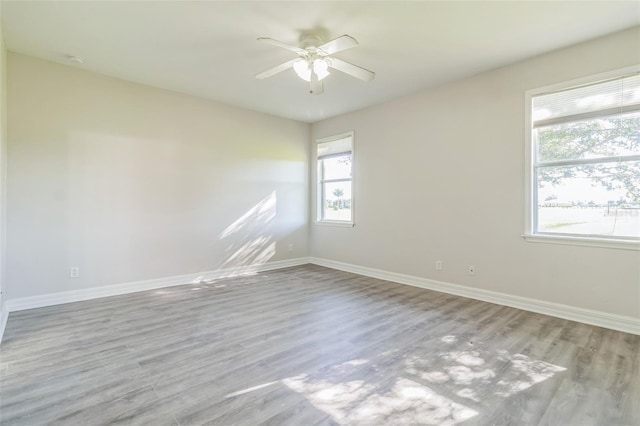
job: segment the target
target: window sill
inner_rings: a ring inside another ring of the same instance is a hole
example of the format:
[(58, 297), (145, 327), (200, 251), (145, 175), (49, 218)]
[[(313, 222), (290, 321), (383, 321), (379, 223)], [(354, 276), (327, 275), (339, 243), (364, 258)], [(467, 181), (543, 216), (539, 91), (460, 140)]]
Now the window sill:
[(570, 236), (562, 236), (534, 234), (524, 234), (523, 236), (528, 242), (541, 243), (558, 244), (580, 246), (586, 246), (615, 249), (632, 250), (640, 251), (640, 242), (636, 241), (616, 239)]
[(355, 226), (356, 225), (352, 222), (332, 221), (316, 221), (315, 220), (314, 225), (327, 226), (338, 227), (351, 228)]

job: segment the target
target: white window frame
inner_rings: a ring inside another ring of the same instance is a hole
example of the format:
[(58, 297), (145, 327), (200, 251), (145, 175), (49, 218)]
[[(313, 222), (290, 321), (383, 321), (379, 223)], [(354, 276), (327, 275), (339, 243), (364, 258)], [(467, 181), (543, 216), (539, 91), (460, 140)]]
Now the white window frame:
[[(316, 192), (316, 200), (315, 219), (314, 224), (319, 225), (325, 225), (341, 227), (355, 227), (355, 139), (354, 132), (352, 131), (314, 140), (314, 158), (316, 162), (315, 184)], [(349, 221), (343, 220), (331, 220), (323, 219), (322, 214), (322, 210), (324, 201), (323, 186), (324, 181), (321, 176), (322, 172), (319, 166), (318, 149), (319, 144), (343, 139), (349, 137), (351, 138), (351, 202), (350, 206), (351, 214), (351, 218)]]
[(555, 92), (577, 86), (596, 83), (602, 81), (640, 72), (640, 65), (629, 67), (573, 80), (526, 91), (525, 96), (525, 164), (526, 168), (525, 179), (525, 230), (523, 236), (527, 241), (538, 243), (546, 243), (633, 250), (640, 250), (640, 242), (635, 240), (620, 239), (591, 236), (553, 234), (535, 233), (535, 224), (537, 213), (537, 200), (534, 200), (536, 194), (535, 159), (535, 146), (532, 139), (532, 98), (537, 95), (550, 92)]

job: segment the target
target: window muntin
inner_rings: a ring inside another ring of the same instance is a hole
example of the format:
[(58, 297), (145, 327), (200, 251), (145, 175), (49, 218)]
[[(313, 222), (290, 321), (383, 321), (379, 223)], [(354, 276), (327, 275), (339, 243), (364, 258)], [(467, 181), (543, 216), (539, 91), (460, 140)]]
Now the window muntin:
[(353, 223), (353, 198), (352, 194), (353, 156), (353, 134), (347, 134), (330, 138), (319, 140), (317, 146), (318, 192), (318, 222), (324, 222)]
[(532, 174), (533, 178), (532, 193), (532, 234), (544, 235), (591, 237), (639, 241), (640, 237), (640, 74), (633, 74), (575, 88), (531, 96)]

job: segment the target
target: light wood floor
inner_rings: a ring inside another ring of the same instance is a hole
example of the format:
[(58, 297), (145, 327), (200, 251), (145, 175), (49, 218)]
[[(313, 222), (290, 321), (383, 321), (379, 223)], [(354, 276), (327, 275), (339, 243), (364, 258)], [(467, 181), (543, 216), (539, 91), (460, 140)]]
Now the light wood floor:
[(5, 425), (91, 425), (114, 424), (187, 425), (286, 425), (412, 425), (640, 425), (640, 337), (495, 305), (309, 265), (199, 285), (186, 285), (10, 314), (0, 353), (0, 424)]

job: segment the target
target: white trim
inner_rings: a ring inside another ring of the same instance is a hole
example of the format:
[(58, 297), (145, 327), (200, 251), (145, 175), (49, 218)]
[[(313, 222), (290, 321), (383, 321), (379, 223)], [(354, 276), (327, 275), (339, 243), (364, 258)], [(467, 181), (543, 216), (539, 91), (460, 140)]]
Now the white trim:
[(355, 226), (356, 225), (352, 222), (340, 221), (330, 221), (326, 220), (328, 221), (316, 221), (312, 223), (315, 225), (325, 226), (342, 227), (351, 228)]
[(93, 299), (142, 291), (187, 284), (195, 284), (204, 281), (248, 274), (308, 264), (308, 257), (270, 262), (264, 264), (222, 269), (212, 271), (153, 279), (84, 289), (27, 297), (6, 300), (4, 312), (11, 312)]
[(614, 249), (631, 250), (640, 251), (640, 241), (614, 239), (610, 239), (590, 237), (567, 236), (561, 235), (534, 234), (524, 234), (523, 237), (528, 241), (538, 243), (543, 243), (567, 245), (597, 247)]
[[(355, 169), (356, 165), (355, 154), (355, 131), (348, 131), (336, 135), (315, 139), (314, 147), (312, 173), (315, 168), (315, 179), (312, 191), (315, 196), (311, 199), (315, 201), (315, 216), (313, 222), (315, 224), (325, 224), (333, 226), (344, 226), (353, 227), (355, 222)], [(351, 201), (350, 207), (351, 211), (351, 221), (334, 221), (322, 219), (322, 194), (319, 190), (320, 184), (320, 179), (318, 165), (318, 144), (330, 142), (337, 140), (343, 139), (349, 137), (351, 138)]]
[(619, 315), (561, 304), (485, 290), (454, 284), (408, 275), (359, 266), (321, 258), (310, 257), (310, 263), (322, 266), (398, 283), (427, 289), (469, 298), (516, 308), (542, 314), (633, 334), (640, 335), (640, 318)]
[(577, 245), (636, 250), (633, 243), (629, 244), (625, 242), (618, 245), (617, 240), (605, 243), (606, 239), (595, 237), (566, 236), (558, 235), (556, 240), (551, 241), (546, 234), (533, 233), (537, 226), (537, 202), (533, 196), (538, 194), (534, 187), (537, 183), (534, 164), (535, 159), (532, 135), (533, 126), (531, 112), (532, 100), (534, 96), (556, 92), (589, 84), (597, 84), (604, 81), (640, 72), (640, 65), (635, 65), (589, 76), (584, 76), (573, 80), (561, 82), (525, 91), (525, 104), (524, 108), (525, 114), (525, 145), (524, 156), (525, 162), (524, 203), (525, 223), (524, 236), (527, 241), (536, 242), (545, 242), (559, 244)]
[(536, 218), (536, 214), (534, 213), (534, 209), (537, 204), (537, 200), (533, 200), (534, 195), (538, 193), (532, 188), (536, 180), (533, 164), (534, 158), (531, 123), (532, 107), (532, 90), (525, 92), (525, 144), (524, 155), (525, 164), (524, 211), (525, 234), (531, 234), (536, 227), (534, 222)]
[(0, 344), (1, 344), (8, 317), (8, 309), (5, 302), (3, 300), (0, 306)]
[(303, 265), (308, 263), (398, 283), (511, 307), (633, 334), (640, 335), (640, 318), (624, 316), (560, 304), (458, 285), (409, 275), (385, 271), (326, 259), (311, 257), (304, 257), (288, 260), (271, 262), (261, 265), (224, 269), (196, 274), (190, 274), (72, 291), (6, 300), (0, 314), (0, 343), (9, 312), (74, 302), (186, 284), (195, 284), (201, 281), (216, 279)]

